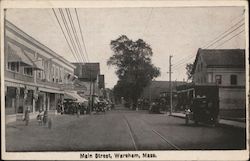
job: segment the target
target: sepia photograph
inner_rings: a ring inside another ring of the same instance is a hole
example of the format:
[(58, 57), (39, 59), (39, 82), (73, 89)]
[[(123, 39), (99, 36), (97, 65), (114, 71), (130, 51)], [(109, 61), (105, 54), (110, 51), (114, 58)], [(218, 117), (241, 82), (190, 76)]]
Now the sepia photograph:
[(18, 154), (54, 152), (62, 155), (66, 152), (77, 152), (76, 158), (98, 160), (104, 159), (151, 160), (168, 159), (166, 155), (163, 159), (164, 152), (186, 152), (214, 151), (222, 153), (228, 151), (248, 152), (248, 77), (249, 73), (248, 32), (248, 10), (247, 5), (238, 5), (214, 6), (210, 5), (186, 6), (132, 6), (114, 7), (62, 6), (50, 5), (46, 7), (2, 7), (1, 32), (1, 124), (4, 129), (2, 133), (2, 153)]

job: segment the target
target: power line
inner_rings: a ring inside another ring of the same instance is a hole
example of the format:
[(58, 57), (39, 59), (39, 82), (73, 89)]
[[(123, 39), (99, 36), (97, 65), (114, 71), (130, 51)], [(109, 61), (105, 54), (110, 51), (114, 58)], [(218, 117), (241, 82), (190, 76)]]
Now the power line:
[[(216, 48), (224, 44), (232, 39), (240, 34), (245, 31), (244, 29), (242, 30), (228, 39), (223, 42), (215, 47)], [(179, 69), (181, 66), (185, 65), (186, 61), (182, 62), (184, 61), (180, 62), (182, 63), (176, 64), (173, 66), (173, 70)], [(190, 60), (194, 57), (196, 56), (194, 56), (190, 57), (189, 61)]]
[(215, 48), (216, 48), (224, 44), (232, 39), (240, 34), (246, 30), (245, 29), (241, 30), (241, 31), (230, 38), (226, 40), (222, 43), (216, 46)]
[(61, 30), (68, 45), (70, 50), (71, 51), (73, 56), (74, 56), (74, 57), (77, 62), (77, 59), (74, 52), (73, 51), (72, 47), (71, 47), (69, 42), (62, 27), (60, 22), (58, 18), (54, 9), (53, 7), (52, 9), (54, 14), (56, 18)]
[[(241, 18), (239, 22), (238, 20), (234, 25), (230, 27), (225, 31), (220, 34), (216, 38), (209, 42), (205, 45), (202, 45), (204, 46), (200, 48), (206, 48), (204, 47), (208, 48), (211, 43), (212, 43), (225, 34), (236, 26), (244, 20), (244, 18)], [(231, 23), (243, 15), (244, 15), (244, 10), (243, 13), (238, 16), (232, 20), (231, 19)], [(184, 59), (189, 58), (189, 56), (186, 56), (188, 57), (183, 58), (176, 62), (178, 63), (183, 62)], [(195, 55), (197, 54), (193, 54), (191, 55)]]
[(77, 49), (75, 45), (75, 43), (72, 37), (71, 33), (69, 29), (69, 27), (67, 23), (66, 19), (62, 10), (62, 9), (59, 8), (59, 11), (61, 16), (63, 20), (63, 22), (69, 37), (72, 45), (78, 58), (78, 59), (80, 62), (84, 60), (81, 60), (81, 57), (79, 55), (81, 54), (79, 54)]
[(209, 44), (213, 43), (213, 42), (225, 34), (229, 31), (240, 23), (243, 22), (241, 21), (245, 19), (244, 18), (242, 19), (232, 26), (230, 27), (225, 31), (220, 34), (219, 33), (219, 37), (218, 35), (214, 40), (210, 41), (207, 45), (205, 45), (202, 47), (200, 48), (208, 48), (206, 47), (210, 45)]
[[(242, 19), (233, 25), (234, 26), (229, 27), (229, 28), (214, 39), (202, 47), (203, 48), (207, 49), (208, 48), (212, 46), (218, 42), (222, 40), (237, 30), (246, 23), (244, 21), (243, 23), (241, 22), (245, 19), (243, 17)], [(177, 64), (173, 65), (173, 70), (177, 70), (178, 69), (184, 65), (187, 65), (185, 64), (189, 59), (190, 61), (194, 56), (195, 58), (196, 54), (193, 54), (191, 55), (179, 60)], [(214, 48), (216, 48), (224, 44), (240, 34), (244, 31), (244, 29), (242, 30), (228, 39), (221, 43)], [(241, 15), (231, 21), (232, 22), (242, 16), (242, 13)], [(243, 14), (244, 16), (244, 11)], [(188, 59), (188, 60), (184, 60), (187, 59)], [(236, 27), (237, 26), (239, 27)], [(231, 30), (233, 31), (230, 31)]]
[[(238, 16), (236, 18), (232, 19), (228, 25), (231, 26), (225, 31), (218, 36), (216, 38), (209, 42), (205, 45), (202, 47), (200, 48), (204, 48), (213, 42), (228, 31), (233, 28), (237, 25), (243, 20), (244, 20), (244, 14), (245, 10), (243, 10), (243, 13), (242, 13)], [(237, 22), (232, 26), (231, 25), (232, 23), (233, 22), (237, 19), (241, 17), (242, 17), (243, 14), (243, 18), (239, 19), (241, 20)]]
[(66, 9), (66, 13), (68, 17), (72, 30), (75, 37), (76, 43), (76, 44), (78, 47), (79, 51), (81, 54), (80, 55), (83, 60), (86, 61), (84, 55), (81, 45), (80, 45), (78, 36), (76, 32), (76, 30), (72, 17), (69, 9)]
[(205, 48), (206, 49), (212, 46), (216, 43), (218, 42), (227, 36), (235, 31), (242, 26), (246, 24), (244, 23), (242, 23), (242, 24), (233, 30), (222, 37), (210, 45)]
[(87, 49), (85, 43), (82, 30), (81, 31), (81, 26), (78, 15), (77, 9), (75, 7), (75, 11), (78, 23), (80, 31), (81, 38), (84, 46), (85, 54), (86, 52), (87, 61), (89, 61)]
[(186, 59), (190, 60), (192, 58), (196, 56), (196, 54), (191, 54), (193, 55), (188, 55), (188, 56), (183, 58), (176, 62), (175, 63), (173, 66), (174, 67), (180, 64), (183, 64), (181, 63), (188, 61)]

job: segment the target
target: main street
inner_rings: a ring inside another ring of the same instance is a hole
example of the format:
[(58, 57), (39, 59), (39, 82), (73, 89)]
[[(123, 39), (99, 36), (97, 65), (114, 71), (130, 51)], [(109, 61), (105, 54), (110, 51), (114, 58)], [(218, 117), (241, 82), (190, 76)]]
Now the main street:
[(36, 120), (32, 120), (28, 126), (24, 126), (24, 122), (17, 122), (6, 125), (6, 151), (64, 151), (107, 150), (169, 150), (222, 149), (245, 149), (245, 129), (237, 128), (226, 126), (211, 127), (206, 125), (193, 125), (195, 124), (185, 125), (184, 119), (179, 118), (166, 115), (167, 114), (150, 114), (146, 111), (134, 111), (121, 107), (115, 110), (107, 111), (104, 115), (103, 113), (88, 115), (81, 115), (78, 119), (76, 115), (57, 115), (52, 118), (52, 128), (50, 129), (44, 126), (39, 126)]

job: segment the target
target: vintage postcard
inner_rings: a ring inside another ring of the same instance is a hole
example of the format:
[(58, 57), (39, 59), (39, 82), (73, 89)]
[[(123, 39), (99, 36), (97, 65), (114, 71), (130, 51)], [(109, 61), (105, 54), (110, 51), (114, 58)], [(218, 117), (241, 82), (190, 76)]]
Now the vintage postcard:
[(2, 160), (9, 160), (247, 160), (249, 156), (248, 100), (249, 90), (249, 48), (248, 3), (244, 1), (97, 1), (42, 0), (12, 1), (2, 0), (1, 5), (1, 120)]

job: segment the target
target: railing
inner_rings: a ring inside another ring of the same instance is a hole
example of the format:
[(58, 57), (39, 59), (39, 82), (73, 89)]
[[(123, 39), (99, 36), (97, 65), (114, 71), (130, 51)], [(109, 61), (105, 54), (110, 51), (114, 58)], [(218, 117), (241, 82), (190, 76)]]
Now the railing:
[(37, 79), (37, 84), (43, 85), (47, 85), (48, 86), (60, 88), (61, 86), (61, 84), (53, 82), (50, 82), (46, 80)]
[(32, 76), (26, 76), (20, 73), (19, 73), (8, 71), (6, 69), (5, 73), (5, 77), (8, 78), (14, 79), (27, 82), (34, 82), (34, 77)]

